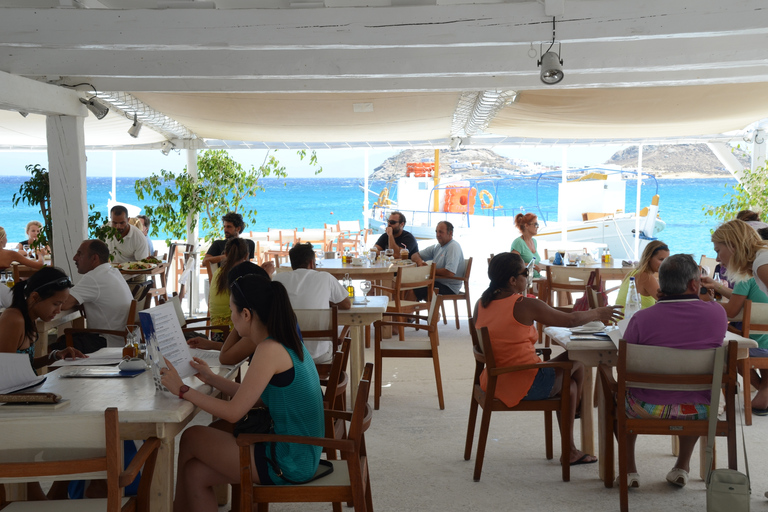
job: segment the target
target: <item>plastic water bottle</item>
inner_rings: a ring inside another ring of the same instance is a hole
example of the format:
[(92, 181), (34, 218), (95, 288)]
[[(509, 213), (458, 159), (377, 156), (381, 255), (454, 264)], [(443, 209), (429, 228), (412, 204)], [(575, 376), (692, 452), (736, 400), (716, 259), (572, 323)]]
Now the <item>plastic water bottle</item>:
[(624, 317), (628, 322), (634, 314), (641, 309), (640, 297), (636, 285), (635, 278), (634, 276), (630, 278), (629, 286), (624, 309)]
[(527, 266), (528, 275), (527, 276), (527, 287), (529, 288), (532, 286), (533, 282), (534, 274), (535, 270), (534, 267), (536, 262), (536, 258), (534, 257), (533, 256)]

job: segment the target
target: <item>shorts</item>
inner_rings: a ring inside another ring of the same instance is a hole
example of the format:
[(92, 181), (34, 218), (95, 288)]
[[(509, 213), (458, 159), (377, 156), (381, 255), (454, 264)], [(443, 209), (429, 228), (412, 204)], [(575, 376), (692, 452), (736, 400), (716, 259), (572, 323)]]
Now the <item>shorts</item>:
[(556, 377), (554, 368), (548, 367), (546, 368), (539, 368), (535, 378), (527, 394), (522, 400), (543, 400), (550, 397), (555, 383)]
[(703, 420), (708, 418), (710, 406), (706, 404), (677, 404), (659, 405), (649, 404), (638, 399), (628, 390), (625, 397), (625, 407), (627, 418), (644, 419)]
[(768, 349), (760, 348), (750, 348), (749, 351), (749, 357), (757, 358), (768, 357)]
[[(458, 292), (455, 292), (446, 285), (442, 283), (435, 282), (434, 288), (436, 293), (440, 295), (453, 295)], [(428, 287), (424, 287), (420, 288), (417, 288), (413, 290), (416, 297), (418, 301), (426, 301), (428, 294)]]
[[(73, 347), (85, 354), (89, 354), (97, 351), (107, 346), (107, 339), (97, 333), (85, 332), (78, 332), (72, 334), (73, 342)], [(62, 335), (57, 340), (57, 341), (49, 346), (49, 352), (52, 350), (62, 350), (67, 348), (66, 341), (66, 337)]]

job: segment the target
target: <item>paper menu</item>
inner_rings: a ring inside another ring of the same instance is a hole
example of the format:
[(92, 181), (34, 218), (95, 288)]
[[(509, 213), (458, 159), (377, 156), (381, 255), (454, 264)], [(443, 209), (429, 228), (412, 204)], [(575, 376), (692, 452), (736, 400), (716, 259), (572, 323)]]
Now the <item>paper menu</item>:
[(139, 317), (144, 335), (147, 340), (154, 336), (157, 342), (157, 347), (161, 353), (174, 367), (182, 378), (193, 376), (197, 373), (189, 364), (192, 359), (191, 354), (177, 317), (176, 310), (171, 302), (139, 312)]
[(22, 353), (0, 353), (0, 394), (10, 393), (37, 385), (44, 381), (46, 377), (37, 375), (30, 364), (29, 355)]

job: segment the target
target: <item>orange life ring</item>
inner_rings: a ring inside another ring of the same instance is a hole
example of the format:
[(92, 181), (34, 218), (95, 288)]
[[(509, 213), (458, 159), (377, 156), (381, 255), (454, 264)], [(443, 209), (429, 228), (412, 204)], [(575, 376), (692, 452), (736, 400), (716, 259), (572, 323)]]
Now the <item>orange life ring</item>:
[(480, 198), (481, 206), (484, 209), (489, 209), (493, 208), (494, 202), (493, 196), (491, 194), (488, 190), (481, 190), (479, 194)]

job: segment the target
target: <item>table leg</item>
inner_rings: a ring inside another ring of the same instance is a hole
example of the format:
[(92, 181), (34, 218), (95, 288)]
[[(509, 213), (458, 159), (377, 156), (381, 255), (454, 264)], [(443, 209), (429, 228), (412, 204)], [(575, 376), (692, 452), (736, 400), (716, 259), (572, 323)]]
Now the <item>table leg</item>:
[(150, 508), (153, 512), (171, 512), (173, 508), (174, 463), (175, 461), (175, 438), (172, 436), (166, 438), (162, 438), (157, 457), (151, 489)]
[[(613, 471), (613, 431), (606, 432), (605, 425), (606, 398), (601, 385), (597, 387), (598, 415), (598, 456), (599, 478), (604, 482), (612, 482), (614, 478)], [(611, 466), (608, 467), (609, 460), (605, 459), (610, 459)]]
[(594, 425), (593, 398), (594, 386), (593, 382), (594, 376), (593, 367), (584, 365), (584, 378), (582, 390), (581, 405), (581, 450), (585, 453), (590, 454), (594, 454)]
[(350, 374), (351, 404), (355, 403), (359, 382), (365, 362), (364, 359), (364, 325), (350, 325), (351, 340), (350, 353)]

